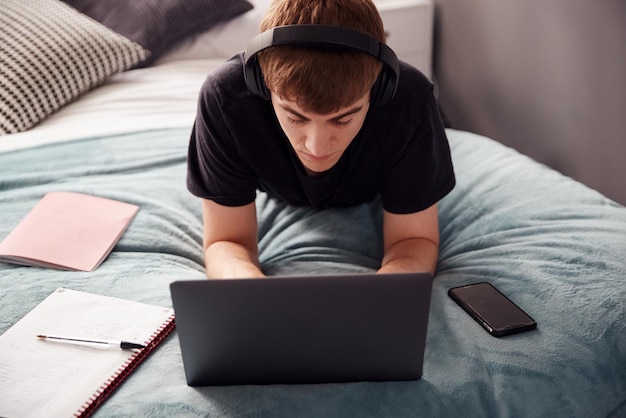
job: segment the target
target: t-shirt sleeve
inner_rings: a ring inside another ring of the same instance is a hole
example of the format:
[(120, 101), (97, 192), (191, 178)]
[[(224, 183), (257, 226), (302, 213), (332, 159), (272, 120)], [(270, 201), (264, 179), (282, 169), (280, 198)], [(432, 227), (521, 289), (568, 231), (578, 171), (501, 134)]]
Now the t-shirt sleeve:
[(219, 204), (229, 206), (240, 206), (253, 202), (256, 195), (256, 178), (241, 154), (233, 137), (221, 105), (219, 89), (210, 75), (203, 85), (200, 94), (197, 113), (191, 135), (188, 152), (187, 171), (187, 187), (190, 192), (199, 197), (212, 200)]
[(453, 189), (455, 185), (455, 178), (450, 150), (443, 123), (434, 95), (431, 93), (426, 106), (422, 107), (422, 114), (412, 116), (417, 122), (413, 133), (405, 149), (388, 176), (382, 189), (383, 207), (389, 212), (402, 214), (418, 212), (431, 206), (436, 203)]

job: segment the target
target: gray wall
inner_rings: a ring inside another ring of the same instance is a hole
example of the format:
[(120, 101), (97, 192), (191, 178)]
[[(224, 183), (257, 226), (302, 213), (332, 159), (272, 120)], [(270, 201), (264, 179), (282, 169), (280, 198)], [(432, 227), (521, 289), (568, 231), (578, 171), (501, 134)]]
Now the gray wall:
[(498, 140), (582, 182), (621, 203), (626, 205), (626, 0), (436, 0), (434, 71), (444, 116), (452, 127), (482, 134)]

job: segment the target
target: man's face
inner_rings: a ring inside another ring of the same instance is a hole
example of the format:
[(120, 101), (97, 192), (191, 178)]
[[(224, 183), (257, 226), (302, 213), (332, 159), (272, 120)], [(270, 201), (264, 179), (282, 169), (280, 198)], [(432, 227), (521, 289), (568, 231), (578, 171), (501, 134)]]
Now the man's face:
[(284, 100), (272, 93), (271, 98), (274, 111), (283, 130), (297, 155), (307, 171), (311, 175), (319, 174), (332, 168), (338, 161), (357, 134), (363, 125), (369, 106), (369, 92), (354, 103), (331, 114), (322, 115), (306, 112), (299, 107), (296, 102)]

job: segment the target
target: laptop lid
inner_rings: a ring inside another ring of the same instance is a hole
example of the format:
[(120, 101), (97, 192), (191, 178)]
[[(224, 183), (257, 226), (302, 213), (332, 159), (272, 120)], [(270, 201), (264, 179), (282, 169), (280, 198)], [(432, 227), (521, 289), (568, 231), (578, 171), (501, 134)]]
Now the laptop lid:
[(421, 378), (423, 363), (433, 276), (427, 273), (402, 273), (385, 275), (369, 274), (270, 277), (261, 279), (198, 280), (173, 282), (170, 287), (176, 318), (176, 324), (187, 382), (191, 386), (249, 384), (349, 382), (356, 381), (415, 380)]

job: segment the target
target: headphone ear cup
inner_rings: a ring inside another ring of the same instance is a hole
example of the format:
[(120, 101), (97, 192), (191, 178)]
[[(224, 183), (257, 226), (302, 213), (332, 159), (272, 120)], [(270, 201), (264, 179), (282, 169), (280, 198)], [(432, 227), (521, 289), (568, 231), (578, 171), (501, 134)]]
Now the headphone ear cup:
[(265, 82), (263, 73), (258, 62), (255, 68), (255, 79), (257, 80), (257, 84), (259, 87), (259, 91), (258, 95), (266, 100), (270, 100), (271, 98), (271, 94)]
[(244, 65), (244, 78), (249, 91), (258, 96), (268, 101), (271, 97), (270, 92), (265, 83), (262, 71), (258, 63), (256, 56), (252, 56)]
[(370, 103), (376, 106), (383, 106), (389, 104), (395, 95), (397, 84), (396, 78), (394, 73), (384, 65), (372, 89)]
[(381, 79), (382, 71), (380, 72), (370, 92), (370, 105), (373, 106), (378, 106), (380, 103), (380, 99)]

